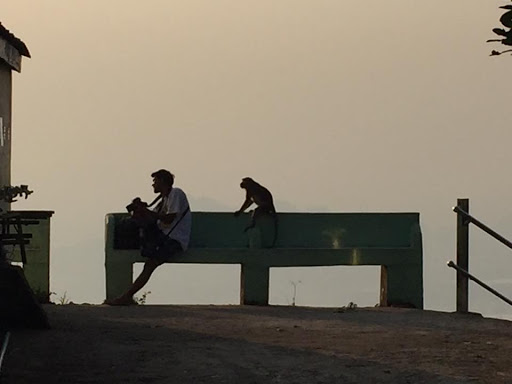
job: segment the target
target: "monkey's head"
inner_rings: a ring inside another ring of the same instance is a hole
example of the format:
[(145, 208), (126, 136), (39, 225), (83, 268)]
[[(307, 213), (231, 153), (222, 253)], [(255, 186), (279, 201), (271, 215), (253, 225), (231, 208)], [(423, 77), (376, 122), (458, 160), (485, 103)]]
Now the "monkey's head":
[(255, 184), (255, 182), (252, 178), (248, 177), (244, 177), (246, 178), (243, 178), (241, 184), (240, 182), (240, 186), (243, 190), (244, 189), (250, 188), (250, 186)]

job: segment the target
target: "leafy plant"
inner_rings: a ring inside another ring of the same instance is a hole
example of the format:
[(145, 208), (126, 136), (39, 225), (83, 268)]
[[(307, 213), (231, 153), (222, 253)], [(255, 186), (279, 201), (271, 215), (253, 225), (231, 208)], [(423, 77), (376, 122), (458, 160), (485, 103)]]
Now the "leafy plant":
[(63, 295), (57, 298), (57, 304), (64, 305), (70, 304), (71, 302), (67, 296), (67, 291), (65, 291)]
[(290, 281), (293, 287), (293, 293), (291, 306), (295, 306), (296, 304), (297, 286), (299, 284), (303, 282), (300, 280), (296, 281)]

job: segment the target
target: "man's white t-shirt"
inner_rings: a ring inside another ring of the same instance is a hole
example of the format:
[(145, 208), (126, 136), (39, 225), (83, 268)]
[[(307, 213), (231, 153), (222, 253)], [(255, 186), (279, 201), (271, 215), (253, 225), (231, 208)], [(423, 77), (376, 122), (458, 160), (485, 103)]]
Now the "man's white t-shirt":
[[(167, 214), (173, 213), (177, 215), (171, 224), (166, 224), (158, 220), (158, 226), (163, 233), (167, 235), (173, 226), (174, 228), (169, 236), (170, 238), (178, 241), (185, 251), (188, 247), (190, 236), (192, 219), (188, 201), (185, 193), (179, 188), (173, 187), (168, 196), (163, 197), (161, 201), (155, 206), (154, 211)], [(188, 210), (184, 217), (183, 215), (188, 208)]]

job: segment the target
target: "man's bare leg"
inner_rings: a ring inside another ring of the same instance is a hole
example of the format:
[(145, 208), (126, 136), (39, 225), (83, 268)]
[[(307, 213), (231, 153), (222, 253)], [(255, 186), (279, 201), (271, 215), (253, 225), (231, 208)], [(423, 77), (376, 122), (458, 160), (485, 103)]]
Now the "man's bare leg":
[(120, 296), (114, 299), (105, 301), (105, 304), (112, 305), (129, 305), (134, 303), (133, 299), (133, 295), (143, 288), (149, 280), (152, 274), (157, 267), (163, 263), (153, 259), (148, 259), (145, 263), (142, 271), (126, 292)]

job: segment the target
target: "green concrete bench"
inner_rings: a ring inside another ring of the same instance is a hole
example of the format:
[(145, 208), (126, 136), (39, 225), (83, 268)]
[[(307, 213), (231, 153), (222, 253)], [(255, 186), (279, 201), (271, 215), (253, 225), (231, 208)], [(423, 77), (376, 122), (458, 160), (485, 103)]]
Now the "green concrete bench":
[[(170, 263), (223, 264), (241, 264), (241, 304), (267, 305), (269, 292), (269, 268), (280, 267), (335, 266), (344, 265), (381, 265), (381, 282), (380, 305), (411, 305), (417, 308), (423, 308), (422, 240), (418, 213), (279, 213), (279, 234), (274, 248), (265, 248), (272, 242), (273, 226), (271, 220), (262, 220), (257, 227), (247, 233), (242, 232), (249, 219), (248, 215), (235, 218), (232, 213), (202, 212), (192, 212), (193, 219), (190, 248), (173, 259)], [(106, 272), (106, 299), (112, 299), (125, 291), (133, 280), (133, 263), (145, 261), (134, 245), (131, 249), (121, 249), (115, 238), (116, 226), (127, 214), (113, 213), (106, 216), (105, 268)]]

